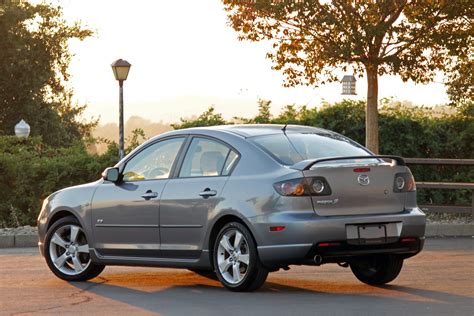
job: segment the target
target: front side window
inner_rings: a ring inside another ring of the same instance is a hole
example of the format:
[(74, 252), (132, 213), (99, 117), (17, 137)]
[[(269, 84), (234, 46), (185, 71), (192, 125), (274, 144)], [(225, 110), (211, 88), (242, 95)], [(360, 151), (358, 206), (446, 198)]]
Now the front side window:
[(173, 164), (183, 143), (184, 138), (171, 138), (173, 139), (164, 140), (149, 146), (140, 152), (127, 162), (123, 172), (123, 181), (135, 181), (157, 179), (164, 179), (168, 178)]
[(235, 164), (236, 160), (236, 154), (227, 146), (219, 142), (209, 139), (196, 137), (192, 141), (187, 152), (178, 177), (199, 177), (227, 175)]

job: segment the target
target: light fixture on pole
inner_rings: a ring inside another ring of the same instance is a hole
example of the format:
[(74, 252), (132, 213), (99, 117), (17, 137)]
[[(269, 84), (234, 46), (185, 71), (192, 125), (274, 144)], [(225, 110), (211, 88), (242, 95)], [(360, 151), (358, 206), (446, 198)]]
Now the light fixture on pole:
[(119, 81), (119, 157), (121, 160), (124, 156), (124, 133), (123, 110), (123, 83), (127, 78), (131, 65), (131, 64), (124, 60), (119, 59), (111, 64), (114, 75), (116, 80)]
[(342, 80), (342, 95), (356, 95), (356, 79), (354, 75), (345, 75)]
[(26, 138), (29, 136), (30, 132), (30, 127), (28, 123), (26, 123), (22, 118), (15, 126), (15, 135), (19, 138)]

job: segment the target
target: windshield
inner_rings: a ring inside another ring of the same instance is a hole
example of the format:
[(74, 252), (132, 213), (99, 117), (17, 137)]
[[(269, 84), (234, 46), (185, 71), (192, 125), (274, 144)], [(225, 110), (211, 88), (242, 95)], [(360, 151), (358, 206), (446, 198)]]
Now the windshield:
[[(329, 134), (301, 133), (282, 133), (277, 134), (254, 137), (253, 141), (282, 164), (287, 165), (292, 165), (303, 160), (329, 157), (352, 156), (369, 156), (370, 154), (367, 150), (359, 146), (355, 143), (344, 137), (339, 135)], [(359, 163), (363, 161), (359, 160), (344, 160), (345, 163), (350, 162)], [(366, 162), (375, 161), (374, 159), (362, 159)]]

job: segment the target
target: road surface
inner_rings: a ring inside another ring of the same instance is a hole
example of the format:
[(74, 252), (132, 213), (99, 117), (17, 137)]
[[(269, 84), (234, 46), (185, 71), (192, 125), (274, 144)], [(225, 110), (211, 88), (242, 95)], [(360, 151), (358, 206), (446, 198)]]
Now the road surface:
[(67, 283), (55, 277), (48, 269), (43, 259), (34, 248), (0, 250), (0, 315), (46, 314), (93, 315), (149, 315), (153, 314), (174, 315), (379, 315), (474, 315), (474, 262), (473, 239), (428, 239), (424, 252), (406, 261), (400, 276), (389, 285), (382, 287), (372, 287), (358, 282), (349, 270), (333, 265), (326, 265), (319, 267), (306, 267), (292, 266), (291, 270), (272, 273), (261, 290), (254, 293), (233, 293), (226, 290), (216, 281), (205, 278), (186, 270), (128, 267), (107, 267), (100, 277), (89, 282), (77, 283)]

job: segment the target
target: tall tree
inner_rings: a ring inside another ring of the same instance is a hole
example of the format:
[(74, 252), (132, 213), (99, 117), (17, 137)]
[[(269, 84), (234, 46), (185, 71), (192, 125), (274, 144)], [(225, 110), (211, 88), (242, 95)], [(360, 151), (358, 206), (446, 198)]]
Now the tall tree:
[(88, 133), (95, 122), (83, 122), (80, 117), (86, 106), (77, 106), (72, 101), (72, 91), (66, 86), (69, 78), (68, 67), (72, 56), (68, 49), (68, 42), (72, 39), (83, 40), (92, 34), (90, 30), (82, 28), (78, 23), (68, 24), (62, 17), (62, 9), (43, 2), (35, 5), (24, 1), (1, 1), (0, 7), (0, 135), (13, 134), (14, 125), (21, 119), (25, 119), (31, 126), (32, 135), (41, 135), (46, 143), (54, 145), (66, 145)]
[(239, 35), (239, 39), (253, 41), (270, 40), (273, 44), (273, 50), (266, 55), (272, 60), (274, 69), (282, 71), (285, 76), (284, 86), (307, 85), (316, 85), (339, 80), (336, 75), (337, 69), (346, 71), (351, 64), (355, 73), (361, 77), (365, 72), (368, 84), (366, 114), (366, 146), (375, 153), (379, 152), (378, 129), (378, 76), (386, 74), (397, 74), (405, 81), (410, 79), (418, 83), (426, 83), (432, 81), (438, 71), (449, 72), (458, 59), (472, 60), (473, 34), (474, 7), (471, 0), (361, 0), (357, 1), (337, 0), (330, 1), (306, 0), (254, 0), (250, 1), (232, 0), (223, 0), (229, 23)]

